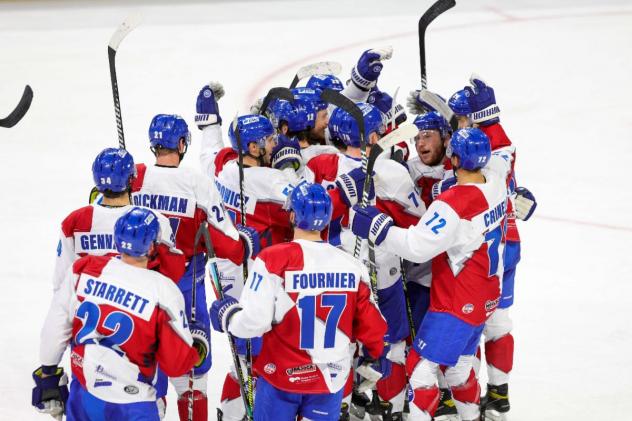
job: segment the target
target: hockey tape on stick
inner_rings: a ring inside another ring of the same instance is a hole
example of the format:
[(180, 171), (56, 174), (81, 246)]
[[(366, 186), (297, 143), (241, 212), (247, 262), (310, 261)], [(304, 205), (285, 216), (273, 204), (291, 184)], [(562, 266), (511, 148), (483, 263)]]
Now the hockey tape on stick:
[(295, 88), (300, 80), (319, 74), (324, 74), (337, 75), (341, 72), (342, 68), (341, 64), (337, 62), (329, 61), (321, 62), (314, 63), (301, 67), (297, 72), (291, 84), (290, 85), (290, 89)]
[(264, 99), (261, 105), (259, 112), (260, 115), (265, 115), (265, 113), (272, 100), (277, 99), (282, 99), (293, 103), (294, 97), (290, 89), (283, 87), (276, 87), (270, 89)]
[(420, 17), (418, 24), (419, 47), (420, 61), (421, 81), (421, 85), (424, 90), (427, 86), (426, 60), (425, 47), (425, 33), (430, 23), (443, 13), (456, 5), (455, 0), (438, 0)]
[(33, 96), (33, 92), (30, 86), (26, 85), (23, 92), (22, 96), (19, 102), (15, 108), (6, 118), (0, 119), (0, 127), (10, 128), (16, 125), (24, 116), (29, 109), (32, 101)]
[(116, 51), (124, 38), (134, 29), (141, 23), (141, 15), (138, 13), (129, 16), (122, 22), (113, 34), (110, 39), (108, 46)]

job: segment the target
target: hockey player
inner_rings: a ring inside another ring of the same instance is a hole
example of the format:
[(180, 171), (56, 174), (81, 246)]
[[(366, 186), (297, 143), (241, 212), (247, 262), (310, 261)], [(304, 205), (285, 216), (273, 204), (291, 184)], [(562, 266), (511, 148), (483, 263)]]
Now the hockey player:
[[(366, 268), (359, 262), (347, 254), (326, 243), (321, 242), (320, 231), (326, 227), (331, 217), (332, 207), (329, 197), (322, 186), (304, 183), (293, 190), (291, 198), (291, 219), (295, 228), (293, 242), (272, 246), (263, 251), (256, 260), (239, 302), (231, 297), (213, 303), (211, 310), (213, 325), (216, 330), (229, 332), (238, 337), (247, 338), (263, 335), (263, 345), (254, 367), (258, 375), (254, 413), (255, 420), (291, 421), (300, 416), (309, 420), (338, 420), (343, 388), (350, 368), (349, 344), (354, 338), (362, 342), (368, 355), (376, 360), (383, 352), (386, 325), (371, 297)], [(374, 368), (386, 371), (388, 364), (381, 359)]]
[(313, 131), (324, 132), (329, 120), (326, 104), (320, 98), (320, 93), (309, 88), (300, 88), (292, 90), (294, 97), (293, 102), (279, 99), (274, 101), (269, 108), (268, 116), (279, 133), (291, 138), (295, 138), (300, 145), (302, 162), (306, 163), (316, 156), (325, 153), (336, 153), (337, 149), (330, 145), (322, 145), (315, 140)]
[(318, 75), (313, 75), (307, 80), (305, 87), (313, 89), (318, 89), (322, 91), (326, 89), (332, 89), (340, 92), (344, 90), (345, 86), (339, 78), (334, 75), (330, 74), (316, 74)]
[[(216, 188), (208, 178), (198, 172), (180, 165), (190, 142), (190, 134), (185, 121), (177, 115), (158, 114), (153, 118), (149, 128), (149, 138), (152, 151), (156, 157), (155, 166), (137, 165), (138, 177), (134, 180), (132, 197), (134, 204), (146, 206), (162, 213), (170, 219), (174, 233), (176, 246), (184, 252), (187, 260), (187, 271), (177, 284), (185, 298), (187, 317), (190, 317), (192, 288), (196, 285), (196, 324), (192, 329), (195, 345), (205, 357), (195, 366), (194, 421), (206, 421), (208, 409), (206, 394), (207, 374), (211, 365), (210, 342), (210, 326), (204, 286), (205, 260), (204, 245), (194, 245), (195, 235), (203, 221), (208, 221), (211, 239), (218, 257), (231, 260), (238, 274), (240, 265), (257, 251), (259, 240), (256, 231), (247, 227), (235, 226), (226, 212)], [(178, 409), (181, 421), (187, 419), (189, 396), (187, 376), (171, 380), (178, 394)], [(166, 394), (166, 382), (159, 390)]]
[[(155, 390), (151, 384), (158, 363), (169, 376), (179, 376), (189, 371), (199, 358), (185, 319), (184, 301), (178, 289), (171, 280), (154, 271), (147, 270), (150, 255), (154, 252), (160, 229), (157, 216), (150, 209), (134, 207), (130, 209), (117, 220), (114, 229), (114, 242), (121, 255), (120, 259), (110, 256), (85, 256), (75, 262), (56, 290), (41, 335), (40, 357), (42, 365), (33, 374), (36, 385), (33, 391), (33, 404), (39, 411), (58, 417), (65, 411), (69, 421), (95, 419), (128, 419), (157, 421), (159, 417)], [(57, 367), (69, 342), (71, 346), (72, 383), (68, 394), (67, 378), (62, 367)]]
[(491, 151), (489, 140), (479, 129), (464, 129), (454, 133), (447, 151), (457, 175), (457, 185), (438, 196), (416, 226), (409, 229), (394, 227), (391, 218), (372, 207), (362, 208), (355, 205), (351, 225), (354, 233), (411, 261), (423, 262), (433, 258), (433, 276), (430, 309), (424, 319), (407, 360), (407, 368), (413, 393), (411, 401), (411, 417), (416, 420), (432, 420), (439, 400), (439, 390), (437, 386), (437, 367), (444, 364), (446, 380), (450, 386), (462, 420), (478, 420), (480, 391), (473, 369), (474, 354), (486, 319), (492, 314), (499, 302), (500, 288), (499, 276), (502, 272), (502, 244), (507, 198), (507, 190), (504, 182), (511, 159), (508, 154), (498, 157), (482, 171), (490, 159)]
[[(93, 179), (97, 190), (103, 197), (102, 201), (78, 209), (70, 213), (62, 222), (60, 238), (58, 243), (53, 282), (54, 289), (58, 288), (71, 266), (78, 258), (88, 255), (119, 255), (113, 240), (114, 226), (117, 219), (130, 208), (130, 188), (136, 172), (132, 155), (124, 149), (106, 148), (97, 155), (92, 166)], [(150, 257), (149, 267), (158, 270), (164, 275), (177, 282), (184, 273), (184, 255), (176, 250), (169, 221), (161, 215), (157, 218), (161, 226), (161, 235), (154, 252)]]
[(513, 153), (512, 170), (508, 177), (507, 182), (510, 190), (515, 190), (515, 199), (509, 203), (502, 291), (502, 296), (497, 310), (487, 322), (483, 334), (485, 338), (485, 355), (488, 377), (487, 394), (482, 401), (486, 418), (493, 420), (502, 420), (504, 414), (509, 411), (508, 386), (509, 377), (513, 364), (514, 340), (511, 333), (512, 323), (508, 312), (514, 301), (515, 270), (520, 259), (520, 239), (515, 218), (527, 220), (535, 210), (536, 204), (534, 196), (525, 188), (515, 188), (516, 184), (513, 168), (515, 164), (515, 153), (512, 144), (500, 123), (500, 110), (496, 103), (494, 90), (475, 74), (470, 79), (471, 85), (457, 92), (449, 99), (448, 104), (457, 117), (460, 127), (478, 126), (490, 139), (492, 150), (509, 149)]

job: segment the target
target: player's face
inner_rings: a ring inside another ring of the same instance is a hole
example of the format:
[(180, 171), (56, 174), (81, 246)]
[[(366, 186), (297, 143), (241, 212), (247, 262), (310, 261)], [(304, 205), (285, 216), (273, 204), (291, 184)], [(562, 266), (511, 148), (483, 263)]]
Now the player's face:
[(313, 139), (320, 140), (325, 140), (325, 130), (327, 127), (329, 121), (329, 117), (327, 109), (322, 110), (318, 111), (315, 121), (314, 126), (310, 131), (310, 135)]
[(458, 116), (457, 118), (458, 124), (458, 129), (471, 127), (473, 126), (472, 122), (470, 118), (466, 116)]
[(271, 158), (272, 152), (274, 148), (277, 144), (277, 137), (274, 135), (269, 135), (265, 140), (265, 147), (263, 151), (264, 155), (264, 161), (268, 164), (271, 162)]
[(421, 130), (415, 138), (417, 152), (421, 160), (425, 165), (432, 166), (438, 165), (443, 161), (445, 154), (445, 148), (444, 143), (440, 136), (439, 131), (435, 130)]

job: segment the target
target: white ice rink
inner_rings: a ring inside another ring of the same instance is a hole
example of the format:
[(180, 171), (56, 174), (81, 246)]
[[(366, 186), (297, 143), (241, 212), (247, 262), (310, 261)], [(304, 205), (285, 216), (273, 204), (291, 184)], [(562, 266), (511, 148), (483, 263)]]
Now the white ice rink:
[[(119, 22), (135, 9), (145, 14), (144, 24), (124, 40), (116, 60), (127, 145), (137, 162), (152, 162), (146, 132), (151, 117), (158, 113), (180, 113), (192, 124), (196, 94), (209, 79), (222, 81), (228, 94), (219, 102), (225, 121), (273, 86), (288, 85), (298, 66), (321, 60), (341, 61), (345, 77), (363, 49), (391, 44), (395, 55), (384, 67), (379, 87), (390, 92), (401, 85), (402, 95), (420, 84), (416, 20), (432, 1), (323, 1), (189, 2), (171, 6), (164, 0), (154, 5), (123, 2), (0, 2), (0, 118), (13, 109), (26, 82), (36, 93), (28, 115), (14, 129), (0, 129), (0, 292), (0, 420), (45, 420), (30, 407), (31, 373), (38, 365), (39, 332), (51, 297), (51, 277), (60, 221), (72, 210), (85, 204), (92, 184), (90, 167), (95, 154), (104, 147), (117, 145), (106, 51), (107, 40)], [(427, 36), (429, 88), (446, 96), (463, 87), (474, 70), (494, 86), (503, 124), (518, 149), (517, 170), (519, 183), (531, 188), (540, 203), (535, 218), (520, 225), (524, 252), (517, 272), (516, 303), (513, 310), (516, 344), (515, 366), (510, 387), (512, 409), (509, 420), (632, 420), (632, 189), (629, 182), (632, 161), (632, 5), (629, 1), (457, 0), (457, 7), (434, 22)], [(215, 334), (209, 391), (210, 411), (213, 415), (229, 360), (227, 343)], [(184, 165), (198, 167), (199, 131), (191, 126), (194, 138)], [(177, 419), (172, 394), (167, 419)]]

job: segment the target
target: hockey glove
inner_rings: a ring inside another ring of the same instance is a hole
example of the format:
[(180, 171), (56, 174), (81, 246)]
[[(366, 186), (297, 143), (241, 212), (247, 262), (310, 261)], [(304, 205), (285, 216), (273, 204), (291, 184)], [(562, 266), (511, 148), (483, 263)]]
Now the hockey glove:
[(65, 406), (69, 395), (68, 386), (68, 379), (62, 368), (54, 366), (42, 366), (34, 371), (32, 375), (36, 385), (32, 391), (32, 405), (41, 413), (48, 414), (55, 418), (58, 418), (65, 413)]
[(221, 332), (227, 331), (229, 320), (234, 314), (242, 309), (237, 300), (229, 296), (225, 296), (224, 298), (213, 302), (209, 310), (211, 322), (214, 330)]
[(221, 125), (222, 121), (217, 101), (224, 95), (224, 87), (218, 82), (211, 82), (201, 89), (198, 95), (196, 103), (196, 109), (195, 122), (200, 130), (209, 125), (217, 124)]
[[(434, 111), (440, 112), (435, 105), (425, 100), (422, 95), (423, 88), (422, 90), (411, 91), (407, 99), (407, 106), (411, 114), (419, 115)], [(439, 95), (432, 93), (434, 98), (441, 101), (445, 103), (445, 99)]]
[(194, 370), (201, 367), (204, 362), (209, 354), (210, 350), (210, 345), (209, 336), (206, 329), (209, 325), (205, 326), (199, 322), (189, 324), (189, 329), (191, 333), (193, 340), (193, 346), (198, 353), (199, 359), (194, 366)]
[(393, 130), (405, 121), (407, 118), (404, 108), (401, 104), (395, 103), (392, 97), (388, 93), (380, 91), (376, 86), (371, 91), (367, 100), (368, 103), (373, 105), (381, 111), (384, 114), (387, 125), (387, 132)]
[(472, 74), (470, 80), (472, 87), (469, 86), (465, 87), (466, 92), (469, 92), (468, 101), (472, 114), (470, 116), (473, 122), (481, 125), (482, 126), (487, 126), (499, 122), (500, 109), (496, 104), (494, 89), (490, 87), (477, 74)]
[(250, 259), (254, 259), (260, 251), (260, 238), (258, 232), (254, 228), (237, 224), (236, 227), (245, 247), (245, 251), (246, 255), (244, 260)]
[(300, 146), (296, 138), (289, 138), (283, 135), (279, 135), (277, 143), (271, 154), (271, 167), (281, 170), (287, 168), (291, 168), (296, 171), (300, 168), (302, 161), (300, 150)]
[[(358, 203), (361, 199), (363, 194), (364, 184), (367, 176), (361, 168), (352, 169), (349, 173), (339, 175), (336, 180), (336, 185), (339, 190), (341, 198), (345, 202), (346, 206), (350, 208)], [(372, 200), (375, 196), (374, 183), (371, 183), (369, 194), (369, 200)]]
[(363, 345), (361, 355), (358, 361), (358, 366), (355, 372), (363, 379), (357, 388), (359, 392), (363, 392), (367, 390), (372, 389), (379, 380), (387, 377), (391, 374), (392, 366), (392, 362), (387, 357), (390, 350), (390, 344), (385, 343), (383, 354), (378, 358), (372, 358)]
[(367, 239), (371, 241), (376, 245), (381, 244), (385, 239), (389, 229), (394, 225), (393, 219), (387, 215), (380, 212), (377, 208), (370, 206), (366, 207), (362, 207), (355, 205), (350, 213), (350, 225), (354, 234), (363, 239)]
[(531, 217), (537, 206), (536, 200), (532, 193), (526, 188), (522, 187), (518, 187), (515, 191), (515, 195), (514, 200), (516, 217), (521, 220), (526, 221)]
[(351, 77), (352, 82), (361, 90), (366, 91), (375, 86), (379, 77), (383, 67), (382, 60), (390, 59), (392, 55), (393, 50), (391, 46), (389, 46), (384, 48), (367, 50), (363, 52), (356, 65), (352, 70)]
[(432, 200), (435, 200), (437, 196), (449, 189), (451, 187), (455, 185), (457, 181), (455, 177), (449, 177), (449, 178), (441, 180), (435, 183), (432, 188), (431, 194)]

